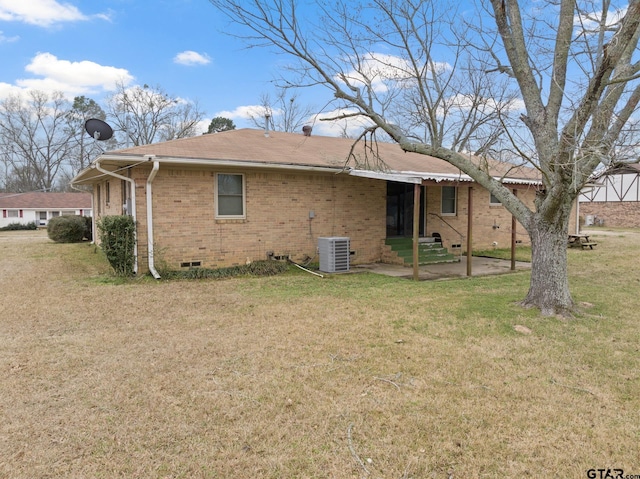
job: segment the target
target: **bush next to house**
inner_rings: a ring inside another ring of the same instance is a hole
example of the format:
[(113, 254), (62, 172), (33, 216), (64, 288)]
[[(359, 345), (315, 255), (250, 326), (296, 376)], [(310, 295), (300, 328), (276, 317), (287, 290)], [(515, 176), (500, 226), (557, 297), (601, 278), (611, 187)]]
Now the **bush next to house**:
[(220, 279), (241, 276), (273, 276), (287, 271), (289, 267), (287, 263), (270, 260), (264, 261), (257, 261), (244, 265), (216, 269), (202, 268), (195, 268), (183, 271), (167, 271), (162, 273), (162, 277), (166, 279)]
[(37, 226), (35, 222), (24, 223), (14, 222), (15, 223), (11, 223), (4, 227), (0, 228), (0, 231), (5, 231), (26, 230), (37, 230)]
[(131, 216), (121, 215), (114, 215), (101, 218), (97, 223), (101, 247), (116, 275), (121, 276), (131, 276), (134, 272), (134, 262), (135, 222)]
[(87, 237), (87, 231), (86, 222), (84, 218), (80, 216), (58, 216), (48, 221), (47, 228), (47, 233), (49, 238), (58, 243), (71, 243), (80, 242)]

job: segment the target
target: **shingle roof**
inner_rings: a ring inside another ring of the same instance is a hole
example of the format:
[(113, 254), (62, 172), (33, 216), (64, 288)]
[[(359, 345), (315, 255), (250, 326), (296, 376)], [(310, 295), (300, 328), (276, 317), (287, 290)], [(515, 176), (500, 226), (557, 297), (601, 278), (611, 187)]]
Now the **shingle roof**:
[[(192, 161), (211, 160), (212, 166), (218, 162), (231, 162), (253, 166), (280, 166), (341, 168), (346, 166), (363, 170), (372, 169), (366, 160), (371, 158), (371, 154), (366, 155), (364, 142), (358, 142), (353, 151), (355, 157), (348, 161), (348, 156), (355, 141), (350, 139), (312, 135), (308, 136), (298, 133), (271, 132), (266, 136), (264, 130), (240, 129), (130, 148), (105, 153), (101, 158), (106, 162), (126, 159), (131, 163), (132, 158), (153, 155), (159, 160), (184, 160), (185, 165)], [(384, 170), (396, 172), (418, 172), (449, 175), (461, 175), (460, 169), (440, 159), (416, 153), (406, 153), (397, 144), (377, 142), (373, 148), (381, 159)], [(489, 160), (493, 176), (502, 176), (506, 174), (511, 178), (538, 179), (538, 173), (530, 168), (520, 168), (516, 170), (510, 170), (513, 166)], [(75, 180), (88, 179), (81, 173)]]
[(88, 193), (57, 193), (35, 192), (28, 193), (0, 193), (0, 208), (5, 209), (9, 208), (20, 209), (41, 209), (45, 210), (58, 209), (91, 209), (91, 195)]

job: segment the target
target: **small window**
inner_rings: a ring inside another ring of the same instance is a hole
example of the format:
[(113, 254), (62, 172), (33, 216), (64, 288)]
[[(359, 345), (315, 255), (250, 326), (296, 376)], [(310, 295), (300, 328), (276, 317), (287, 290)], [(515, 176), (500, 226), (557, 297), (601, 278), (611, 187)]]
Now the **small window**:
[(456, 206), (457, 188), (449, 186), (443, 186), (441, 192), (442, 190), (441, 207), (441, 215), (456, 215), (457, 211)]
[(106, 196), (105, 200), (108, 206), (110, 202), (110, 182), (108, 181), (106, 182), (105, 191), (105, 196)]
[(496, 206), (501, 205), (501, 204), (500, 200), (496, 197), (495, 197), (493, 193), (490, 193), (490, 205), (494, 205)]
[(216, 174), (216, 217), (241, 218), (245, 218), (245, 212), (244, 175), (240, 174)]
[(19, 216), (19, 210), (8, 210), (7, 212), (7, 216), (10, 218), (18, 218)]

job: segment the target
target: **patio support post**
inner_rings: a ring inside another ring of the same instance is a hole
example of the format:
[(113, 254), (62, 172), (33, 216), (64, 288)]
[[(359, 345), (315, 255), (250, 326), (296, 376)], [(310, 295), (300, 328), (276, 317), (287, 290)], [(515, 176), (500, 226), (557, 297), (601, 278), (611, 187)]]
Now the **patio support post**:
[[(517, 227), (516, 217), (512, 214), (511, 235), (511, 270), (515, 272), (516, 266), (516, 225)], [(513, 189), (514, 196), (517, 196), (517, 189)]]
[(413, 220), (413, 251), (412, 249), (413, 257), (413, 280), (418, 281), (419, 279), (419, 249), (420, 203), (421, 184), (414, 184)]
[(468, 209), (467, 213), (468, 217), (467, 228), (467, 264), (466, 273), (468, 277), (472, 276), (472, 230), (473, 220), (472, 222), (473, 214), (473, 187), (469, 186), (468, 191)]

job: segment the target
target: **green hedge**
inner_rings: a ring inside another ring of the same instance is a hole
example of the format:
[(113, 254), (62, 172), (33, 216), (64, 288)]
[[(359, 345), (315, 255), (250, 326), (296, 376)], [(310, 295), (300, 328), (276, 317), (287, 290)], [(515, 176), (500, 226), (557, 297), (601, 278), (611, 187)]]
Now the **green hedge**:
[(123, 215), (102, 217), (97, 223), (101, 247), (105, 254), (107, 259), (117, 276), (132, 276), (134, 272), (135, 257), (134, 256), (135, 232), (135, 222), (131, 216)]
[(37, 226), (35, 222), (24, 223), (14, 222), (4, 227), (0, 228), (0, 231), (5, 231), (26, 230), (37, 230)]
[(214, 269), (202, 268), (195, 268), (183, 271), (171, 271), (163, 272), (162, 277), (166, 279), (217, 279), (234, 277), (239, 276), (273, 276), (287, 271), (289, 268), (288, 264), (283, 262), (269, 260), (267, 261), (256, 261), (246, 265)]
[(83, 216), (59, 216), (51, 219), (47, 225), (47, 229), (48, 237), (52, 240), (59, 243), (70, 243), (81, 242), (90, 235), (90, 227), (87, 231), (87, 223)]

